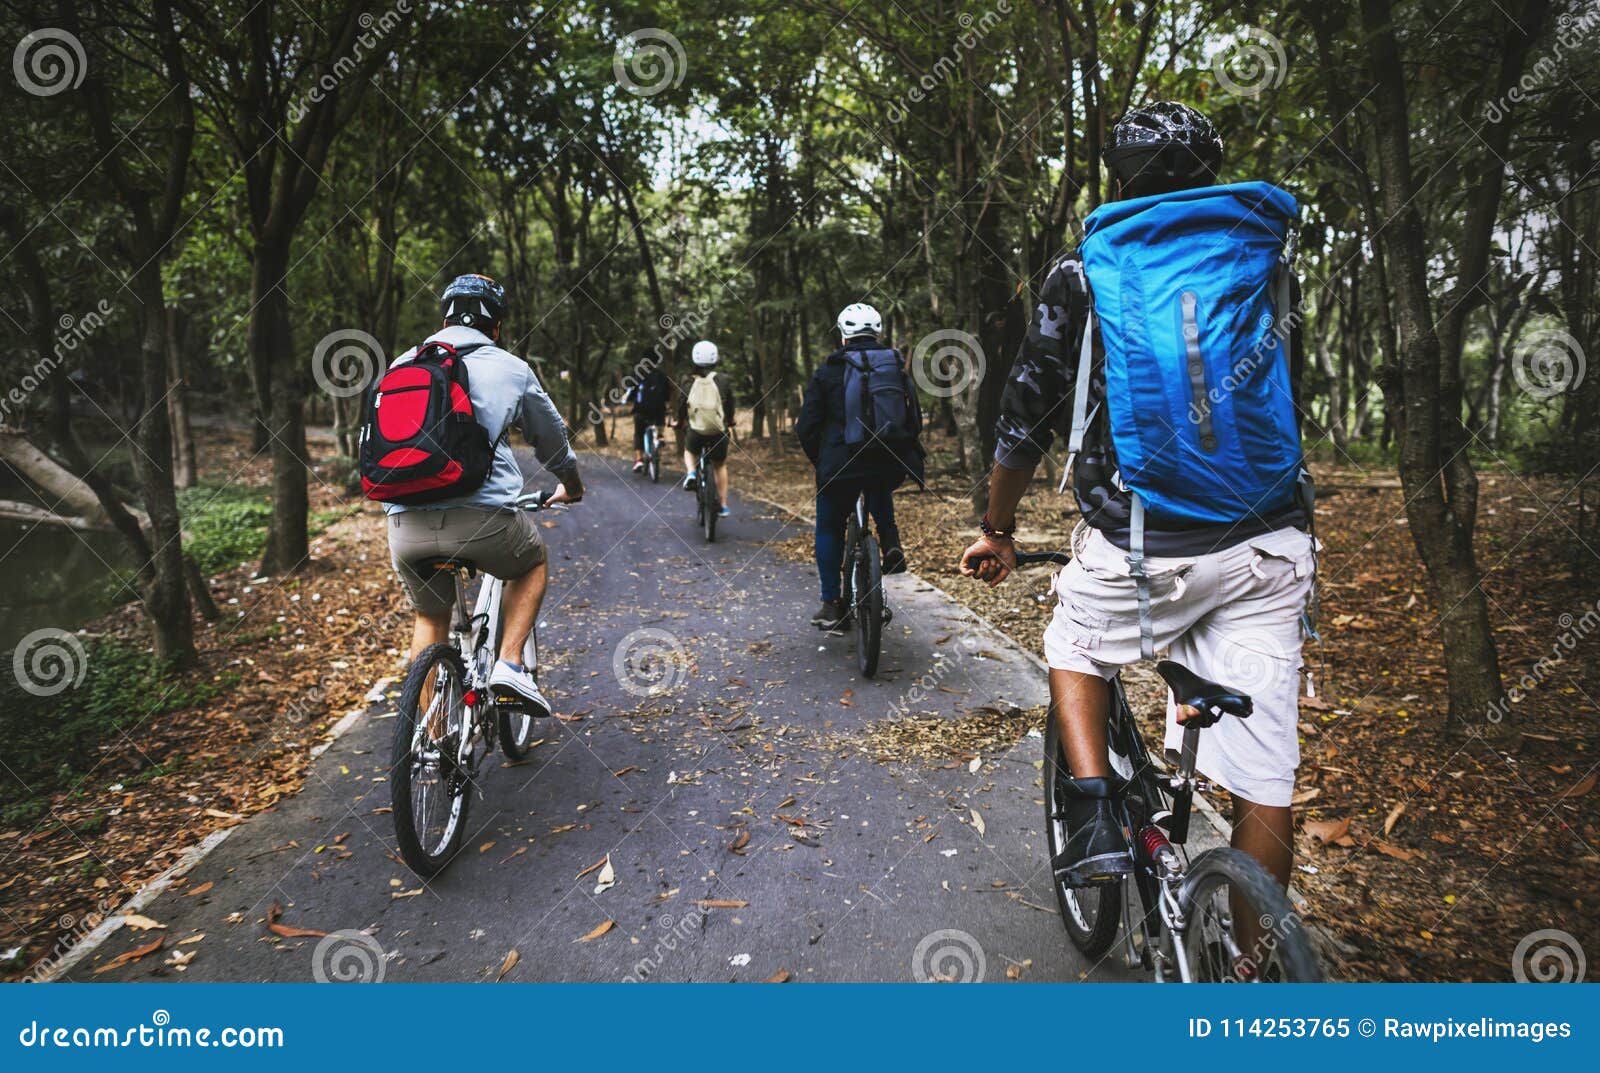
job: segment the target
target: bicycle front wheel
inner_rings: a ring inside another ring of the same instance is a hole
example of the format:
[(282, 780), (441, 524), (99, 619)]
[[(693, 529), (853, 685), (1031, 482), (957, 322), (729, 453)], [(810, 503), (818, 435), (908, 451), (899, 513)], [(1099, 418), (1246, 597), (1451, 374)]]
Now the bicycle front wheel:
[(411, 666), (402, 691), (393, 744), (390, 777), (392, 814), (398, 847), (406, 864), (424, 878), (437, 874), (457, 852), (464, 834), (471, 784), (458, 765), (458, 744), (468, 729), (470, 714), (464, 700), (466, 675), (459, 653), (448, 643), (438, 643), (424, 650)]
[(1197, 856), (1179, 894), (1180, 909), (1186, 924), (1182, 943), (1192, 982), (1319, 982), (1324, 978), (1303, 922), (1276, 881), (1253, 857), (1233, 848), (1215, 848)]
[(855, 598), (854, 612), (857, 643), (858, 666), (863, 677), (871, 678), (875, 675), (880, 657), (884, 604), (880, 553), (876, 540), (863, 533), (860, 537), (852, 567)]

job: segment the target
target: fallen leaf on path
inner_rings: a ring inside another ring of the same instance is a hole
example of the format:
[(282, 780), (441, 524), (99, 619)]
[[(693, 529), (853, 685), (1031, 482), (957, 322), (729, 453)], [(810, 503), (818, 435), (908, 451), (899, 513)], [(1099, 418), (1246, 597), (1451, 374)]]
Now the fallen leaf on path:
[(785, 969), (779, 969), (764, 982), (771, 983), (783, 983), (788, 982), (791, 978), (791, 973)]
[(165, 937), (159, 937), (150, 943), (127, 951), (94, 970), (95, 975), (101, 974), (138, 960), (162, 948), (165, 942)]
[(971, 816), (973, 825), (980, 837), (986, 835), (986, 826), (982, 816), (977, 809), (970, 809)]
[(496, 978), (496, 982), (503, 980), (506, 975), (519, 961), (519, 954), (516, 949), (512, 949), (505, 957), (501, 965)]
[(575, 880), (584, 878), (586, 876), (605, 866), (609, 861), (609, 853), (607, 855), (581, 871), (575, 876)]
[(183, 897), (191, 897), (199, 895), (213, 889), (214, 884), (211, 880), (185, 893)]
[(326, 932), (318, 930), (277, 923), (268, 925), (268, 930), (280, 936), (289, 938), (298, 937), (326, 937)]
[(584, 943), (589, 942), (602, 936), (615, 928), (616, 924), (615, 920), (607, 919), (586, 934), (575, 941)]
[(593, 893), (597, 895), (615, 886), (616, 882), (616, 876), (614, 868), (608, 854), (604, 861), (604, 865), (599, 874)]
[(705, 900), (697, 900), (694, 904), (703, 908), (743, 908), (749, 905), (748, 901), (738, 900), (709, 899)]
[(740, 830), (728, 848), (733, 853), (742, 855), (749, 842), (751, 837), (748, 828)]
[(1597, 782), (1597, 773), (1591, 772), (1587, 777), (1582, 780), (1563, 796), (1570, 797), (1576, 797), (1585, 795), (1592, 791), (1595, 787)]
[(166, 929), (167, 925), (140, 914), (132, 913), (124, 916), (124, 925), (139, 930)]

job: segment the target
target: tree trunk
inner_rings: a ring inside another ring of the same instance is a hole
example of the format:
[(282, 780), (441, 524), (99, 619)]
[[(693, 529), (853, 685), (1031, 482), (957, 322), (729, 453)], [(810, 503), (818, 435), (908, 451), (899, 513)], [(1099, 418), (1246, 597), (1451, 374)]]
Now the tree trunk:
[(249, 339), (253, 366), (269, 371), (268, 411), (263, 422), (273, 464), (272, 511), (260, 573), (268, 575), (295, 570), (304, 565), (309, 556), (308, 523), (309, 512), (304, 411), (304, 371), (295, 359), (287, 292), (288, 242), (264, 237), (257, 242), (252, 275), (252, 309)]
[(1440, 615), (1439, 626), (1447, 675), (1450, 728), (1457, 731), (1499, 724), (1506, 713), (1498, 661), (1472, 541), (1472, 518), (1453, 509), (1444, 476), (1441, 347), (1431, 314), (1427, 280), (1427, 254), (1410, 161), (1410, 122), (1402, 62), (1388, 0), (1361, 0), (1362, 17), (1368, 37), (1371, 75), (1376, 84), (1374, 117), (1380, 177), (1379, 198), (1386, 218), (1370, 221), (1384, 248), (1393, 292), (1400, 383), (1402, 390), (1399, 466), (1411, 534), (1425, 566)]
[(183, 358), (184, 318), (176, 306), (168, 308), (166, 319), (166, 344), (167, 374), (170, 386), (167, 398), (169, 418), (173, 429), (174, 483), (179, 488), (192, 488), (197, 484), (198, 470)]

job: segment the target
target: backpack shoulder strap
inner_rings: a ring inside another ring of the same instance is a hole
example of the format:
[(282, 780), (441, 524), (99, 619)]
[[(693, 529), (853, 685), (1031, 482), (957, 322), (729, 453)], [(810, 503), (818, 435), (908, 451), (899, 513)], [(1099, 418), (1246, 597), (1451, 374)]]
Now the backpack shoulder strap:
[(1068, 460), (1063, 473), (1071, 473), (1073, 459), (1082, 447), (1087, 427), (1092, 416), (1087, 407), (1095, 353), (1099, 343), (1093, 308), (1092, 292), (1082, 265), (1075, 262), (1066, 262), (1067, 267), (1075, 271), (1083, 287), (1086, 300), (1085, 306), (1086, 312), (1074, 386), (1072, 422), (1068, 445)]

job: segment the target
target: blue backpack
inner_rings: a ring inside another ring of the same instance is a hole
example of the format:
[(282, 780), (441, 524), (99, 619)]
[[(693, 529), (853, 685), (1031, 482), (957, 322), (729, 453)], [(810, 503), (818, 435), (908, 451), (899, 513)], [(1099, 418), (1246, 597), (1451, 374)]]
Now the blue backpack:
[(1138, 590), (1142, 655), (1155, 656), (1143, 540), (1147, 521), (1165, 529), (1231, 523), (1279, 511), (1308, 491), (1287, 358), (1293, 314), (1290, 289), (1298, 206), (1291, 194), (1263, 182), (1197, 188), (1103, 205), (1087, 217), (1081, 251), (1093, 311), (1082, 339), (1068, 452), (1079, 451), (1089, 419), (1087, 401), (1095, 346), (1102, 348), (1109, 427), (1122, 481), (1131, 494), (1129, 568)]
[(885, 349), (846, 350), (843, 388), (845, 405), (844, 438), (848, 446), (857, 447), (874, 440), (890, 447), (917, 438), (920, 432), (920, 411), (915, 392), (905, 371), (899, 350)]
[[(1290, 194), (1265, 182), (1199, 188), (1107, 204), (1089, 214), (1081, 247), (1104, 364), (1109, 425), (1122, 479), (1151, 523), (1168, 527), (1231, 523), (1277, 511), (1294, 502), (1303, 461), (1287, 357), (1291, 315), (1289, 289), (1298, 204)], [(1085, 331), (1070, 450), (1081, 445), (1093, 332)]]

